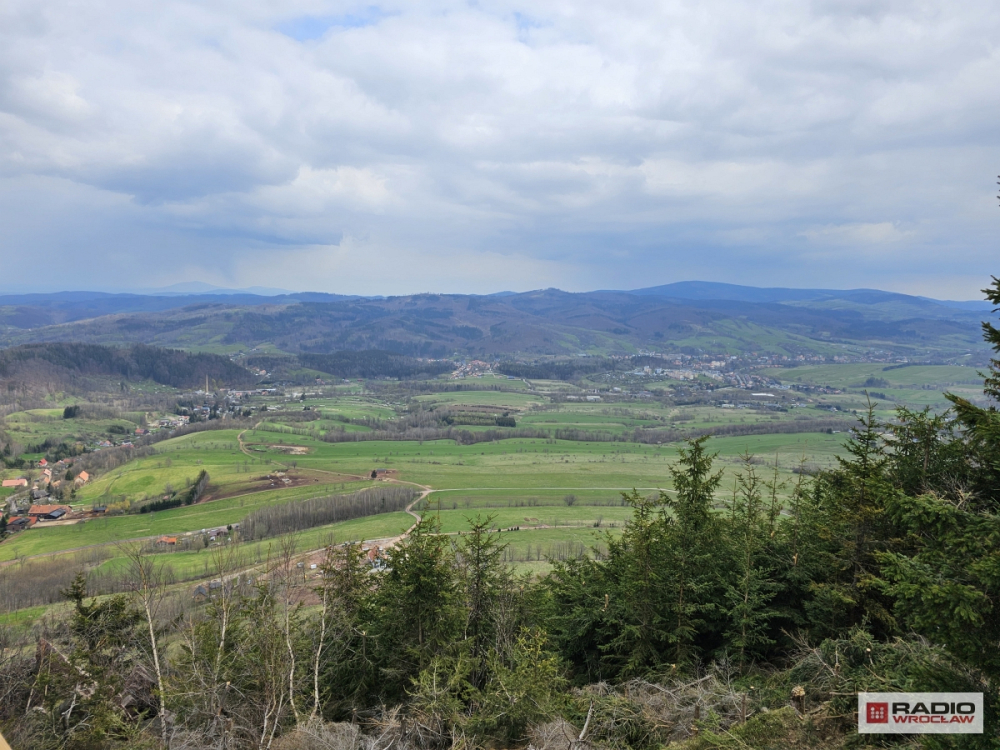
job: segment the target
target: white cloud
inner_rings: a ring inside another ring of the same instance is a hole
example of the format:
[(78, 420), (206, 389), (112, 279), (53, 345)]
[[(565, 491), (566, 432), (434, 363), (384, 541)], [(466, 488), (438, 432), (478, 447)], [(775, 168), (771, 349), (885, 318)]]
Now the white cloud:
[(835, 225), (829, 225), (805, 230), (801, 234), (810, 241), (823, 244), (848, 245), (870, 248), (888, 244), (897, 244), (918, 237), (915, 229), (902, 229), (892, 222)]
[[(272, 285), (273, 267), (306, 262), (334, 270), (282, 281), (280, 285), (345, 292), (403, 293), (419, 282), (448, 291), (500, 288), (633, 286), (695, 277), (763, 284), (924, 287), (951, 265), (950, 277), (972, 297), (995, 266), (996, 207), (991, 204), (1000, 148), (994, 135), (999, 106), (992, 89), (1000, 71), (1000, 19), (989, 2), (871, 0), (799, 3), (778, 0), (644, 3), (540, 0), (530, 6), (497, 0), (472, 5), (448, 0), (397, 0), (377, 6), (343, 1), (127, 3), (11, 0), (0, 11), (0, 284), (63, 287), (155, 286), (196, 277), (215, 282)], [(371, 263), (392, 263), (394, 274), (364, 274)], [(42, 282), (27, 252), (49, 259)], [(897, 271), (901, 255), (914, 267), (904, 283)], [(88, 264), (96, 252), (114, 263)]]

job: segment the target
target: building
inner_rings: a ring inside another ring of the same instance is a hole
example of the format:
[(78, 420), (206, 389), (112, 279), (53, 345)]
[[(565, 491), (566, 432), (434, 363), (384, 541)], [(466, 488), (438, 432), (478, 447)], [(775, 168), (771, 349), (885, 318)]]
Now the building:
[(89, 474), (85, 471), (81, 471), (77, 476), (74, 481), (75, 484), (80, 485), (86, 484), (90, 478)]
[(16, 478), (14, 479), (6, 479), (2, 481), (2, 488), (17, 487), (28, 487), (28, 482), (26, 478)]
[(31, 506), (28, 512), (29, 517), (33, 517), (40, 521), (51, 520), (57, 520), (62, 518), (72, 510), (68, 505), (58, 505), (40, 504)]

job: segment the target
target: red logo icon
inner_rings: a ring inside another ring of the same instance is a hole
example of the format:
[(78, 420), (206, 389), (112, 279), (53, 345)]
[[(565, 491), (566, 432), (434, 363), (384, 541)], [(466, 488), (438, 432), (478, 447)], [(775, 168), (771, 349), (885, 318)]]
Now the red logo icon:
[(866, 709), (867, 723), (888, 723), (888, 703), (866, 703)]

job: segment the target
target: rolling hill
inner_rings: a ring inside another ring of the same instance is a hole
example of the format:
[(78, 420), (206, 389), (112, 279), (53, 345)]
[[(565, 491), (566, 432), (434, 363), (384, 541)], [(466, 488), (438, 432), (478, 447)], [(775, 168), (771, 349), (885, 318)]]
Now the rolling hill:
[(233, 352), (266, 345), (291, 354), (326, 354), (347, 350), (383, 350), (417, 357), (602, 354), (629, 353), (645, 348), (732, 352), (831, 353), (841, 346), (888, 349), (907, 354), (946, 356), (981, 350), (980, 323), (989, 313), (987, 303), (955, 303), (875, 290), (762, 289), (704, 282), (686, 282), (629, 291), (564, 292), (556, 289), (492, 295), (424, 294), (383, 298), (306, 293), (266, 296), (243, 293), (143, 296), (78, 292), (0, 297), (0, 347), (35, 342), (69, 341), (116, 345), (142, 343), (191, 350)]

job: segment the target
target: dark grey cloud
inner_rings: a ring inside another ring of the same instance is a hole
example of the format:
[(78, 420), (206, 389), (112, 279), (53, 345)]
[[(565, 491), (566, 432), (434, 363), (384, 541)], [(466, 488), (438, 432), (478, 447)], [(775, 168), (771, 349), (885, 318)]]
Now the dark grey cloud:
[(11, 0), (0, 9), (0, 289), (149, 287), (196, 279), (227, 286), (260, 285), (371, 293), (642, 286), (688, 278), (804, 286), (876, 286), (946, 297), (973, 297), (997, 263), (994, 176), (1000, 170), (995, 83), (1000, 72), (1000, 18), (988, 2), (616, 2), (398, 2), (381, 4), (295, 0), (291, 2), (37, 3)]

